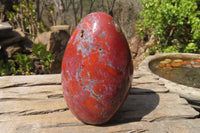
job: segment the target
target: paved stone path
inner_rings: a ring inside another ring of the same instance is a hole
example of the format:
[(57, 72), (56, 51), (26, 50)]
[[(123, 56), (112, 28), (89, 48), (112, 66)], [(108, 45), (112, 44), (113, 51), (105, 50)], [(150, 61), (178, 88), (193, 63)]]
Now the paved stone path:
[(185, 99), (179, 97), (177, 94), (169, 93), (169, 90), (165, 88), (164, 84), (158, 79), (149, 74), (146, 74), (139, 70), (134, 72), (133, 82), (133, 86), (130, 91), (130, 93), (126, 101), (122, 107), (109, 123), (99, 126), (86, 125), (76, 119), (71, 113), (65, 104), (62, 92), (62, 88), (60, 78), (60, 74), (48, 75), (41, 75), (0, 77), (0, 132), (3, 133), (144, 133), (199, 133), (200, 129), (200, 123), (199, 112), (195, 111), (187, 102)]

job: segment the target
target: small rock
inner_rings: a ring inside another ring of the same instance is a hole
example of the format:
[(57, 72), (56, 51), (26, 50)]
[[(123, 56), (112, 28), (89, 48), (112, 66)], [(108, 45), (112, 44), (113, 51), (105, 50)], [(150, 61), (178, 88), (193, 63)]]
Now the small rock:
[(192, 67), (196, 68), (200, 68), (200, 64), (192, 64)]
[(179, 59), (175, 59), (174, 61), (173, 59), (173, 63), (179, 63), (183, 61), (184, 60)]
[(45, 45), (47, 45), (47, 49), (49, 52), (50, 46), (50, 41), (51, 33), (53, 32), (50, 31), (48, 32), (39, 33), (36, 38), (34, 42), (35, 43), (41, 43)]
[(3, 30), (11, 30), (12, 28), (12, 27), (8, 22), (4, 22), (2, 23), (1, 21), (0, 26), (0, 31)]
[(0, 39), (1, 45), (3, 47), (7, 47), (24, 39), (25, 35), (20, 29), (15, 29), (15, 30), (5, 33), (3, 33), (7, 35), (7, 37)]
[(156, 41), (153, 34), (152, 34), (148, 42), (146, 43), (145, 44), (146, 48), (150, 48), (154, 46), (152, 45), (154, 45), (157, 43), (157, 39)]
[(182, 61), (181, 64), (184, 65), (189, 65), (189, 62), (187, 61)]
[(139, 46), (138, 47), (139, 43), (137, 43), (138, 39), (137, 41), (137, 37), (133, 37), (130, 42), (130, 47), (131, 53), (132, 53), (136, 54), (138, 50)]
[(8, 29), (10, 30), (0, 30), (0, 40), (4, 40), (2, 39), (13, 37), (12, 33), (11, 35), (12, 31), (13, 30)]
[(166, 67), (171, 67), (173, 65), (169, 64), (166, 64)]
[(165, 59), (164, 61), (168, 63), (166, 64), (171, 63), (172, 60), (170, 59)]
[(186, 64), (188, 65), (182, 65), (182, 67), (192, 68), (191, 67), (193, 66), (190, 64)]
[(173, 67), (180, 67), (181, 65), (181, 63), (179, 62), (172, 62), (171, 65)]
[(35, 43), (41, 43), (45, 45), (47, 45), (47, 51), (50, 51), (53, 55), (55, 60), (52, 65), (51, 70), (52, 73), (60, 73), (61, 69), (62, 57), (63, 59), (64, 52), (67, 45), (68, 40), (70, 36), (67, 31), (69, 27), (70, 26), (64, 25), (60, 25), (58, 26), (53, 26), (51, 27), (52, 31), (46, 32), (43, 33), (38, 35), (35, 41)]
[(195, 62), (196, 61), (192, 60), (190, 61), (191, 65), (195, 64)]
[(57, 26), (52, 26), (50, 27), (51, 31), (61, 31), (62, 30), (68, 32), (69, 28), (69, 25), (55, 25)]
[(165, 64), (161, 63), (160, 63), (157, 65), (161, 68), (165, 67)]
[(130, 47), (131, 53), (133, 53), (137, 54), (139, 48), (140, 42), (141, 39), (140, 39), (139, 35), (134, 36), (132, 39), (131, 39), (129, 43)]
[(22, 47), (19, 46), (19, 44), (16, 44), (12, 45), (6, 48), (6, 50), (8, 58), (11, 58), (16, 52), (21, 53), (23, 51)]
[(200, 59), (197, 59), (194, 61), (200, 63)]
[(164, 60), (165, 61), (160, 61), (161, 64), (168, 64), (168, 62)]

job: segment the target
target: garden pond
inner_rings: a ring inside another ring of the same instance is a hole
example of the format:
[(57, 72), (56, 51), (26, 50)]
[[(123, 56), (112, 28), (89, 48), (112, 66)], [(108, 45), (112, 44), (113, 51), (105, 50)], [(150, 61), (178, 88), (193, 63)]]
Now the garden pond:
[(154, 60), (149, 63), (149, 67), (153, 73), (154, 73), (168, 80), (191, 87), (200, 88), (200, 59), (196, 58), (197, 59), (183, 58), (163, 58), (165, 59), (160, 59)]

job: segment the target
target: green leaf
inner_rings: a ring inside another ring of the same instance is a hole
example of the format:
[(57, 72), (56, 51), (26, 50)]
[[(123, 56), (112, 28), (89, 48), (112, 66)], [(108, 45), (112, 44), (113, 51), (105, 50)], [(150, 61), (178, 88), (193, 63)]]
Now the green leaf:
[[(199, 1), (181, 0), (161, 0), (163, 1), (157, 0), (139, 0), (144, 8), (144, 10), (139, 14), (139, 18), (140, 18), (137, 23), (136, 28), (138, 29), (137, 34), (138, 32), (142, 39), (143, 38), (147, 36), (151, 36), (151, 34), (153, 34), (161, 45), (158, 49), (159, 51), (168, 52), (172, 51), (173, 52), (184, 52), (188, 51), (197, 53), (200, 46), (200, 8), (198, 8)], [(188, 45), (190, 43), (189, 40), (193, 40), (197, 47), (192, 47)], [(179, 44), (172, 44), (173, 40), (178, 40)], [(154, 51), (153, 47), (151, 51)], [(186, 48), (186, 50), (183, 49)], [(190, 49), (192, 48), (193, 50)]]
[(19, 10), (19, 6), (15, 5), (13, 5), (13, 9), (18, 12)]

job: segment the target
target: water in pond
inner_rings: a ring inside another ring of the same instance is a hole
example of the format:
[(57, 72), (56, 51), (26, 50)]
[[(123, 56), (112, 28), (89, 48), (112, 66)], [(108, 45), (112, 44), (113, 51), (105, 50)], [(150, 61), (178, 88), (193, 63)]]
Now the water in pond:
[(177, 83), (192, 87), (200, 88), (200, 60), (198, 59), (168, 59), (164, 58), (166, 59), (161, 59), (150, 62), (149, 66), (152, 72), (164, 78)]

